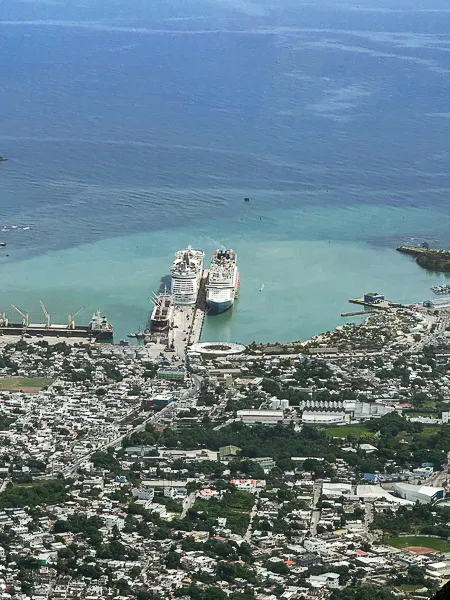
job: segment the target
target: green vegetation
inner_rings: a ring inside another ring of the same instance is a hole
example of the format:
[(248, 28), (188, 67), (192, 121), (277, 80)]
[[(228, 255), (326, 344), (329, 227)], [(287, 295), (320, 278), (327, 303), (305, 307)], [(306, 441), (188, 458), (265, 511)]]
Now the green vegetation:
[(371, 525), (371, 529), (380, 529), (390, 536), (395, 538), (400, 534), (410, 534), (414, 536), (419, 534), (436, 536), (445, 540), (450, 537), (450, 528), (447, 524), (450, 518), (450, 508), (444, 506), (437, 512), (434, 506), (422, 504), (416, 504), (411, 508), (403, 506), (396, 511), (389, 511), (376, 515)]
[(326, 435), (331, 438), (336, 437), (341, 438), (345, 438), (349, 435), (353, 435), (357, 437), (363, 437), (370, 436), (371, 434), (368, 429), (362, 426), (354, 425), (348, 425), (350, 426), (332, 427), (326, 429)]
[(66, 482), (63, 478), (51, 481), (28, 484), (17, 484), (6, 489), (0, 496), (0, 509), (7, 508), (18, 508), (26, 506), (34, 507), (39, 505), (54, 504), (58, 504), (64, 502), (69, 498), (66, 489)]
[(401, 246), (396, 250), (416, 257), (416, 263), (420, 266), (429, 270), (435, 271), (448, 272), (450, 271), (450, 250), (440, 249), (432, 249), (425, 247)]
[(363, 586), (359, 587), (348, 587), (341, 590), (334, 590), (328, 600), (395, 600), (396, 597), (393, 592), (386, 588), (377, 588), (370, 586)]
[(255, 500), (253, 495), (249, 493), (237, 490), (230, 485), (229, 491), (225, 492), (221, 500), (214, 498), (207, 500), (196, 500), (195, 504), (188, 512), (188, 518), (199, 530), (208, 531), (217, 524), (217, 518), (222, 517), (227, 518), (227, 526), (233, 533), (244, 534), (248, 527), (250, 520), (249, 514), (254, 504)]
[(408, 536), (404, 537), (391, 537), (384, 540), (386, 543), (396, 548), (404, 548), (413, 546), (420, 547), (428, 547), (443, 553), (450, 552), (450, 541), (445, 539), (417, 536)]
[(0, 377), (0, 390), (9, 391), (18, 391), (22, 390), (27, 391), (32, 391), (39, 392), (42, 388), (47, 387), (53, 383), (53, 379), (42, 377)]

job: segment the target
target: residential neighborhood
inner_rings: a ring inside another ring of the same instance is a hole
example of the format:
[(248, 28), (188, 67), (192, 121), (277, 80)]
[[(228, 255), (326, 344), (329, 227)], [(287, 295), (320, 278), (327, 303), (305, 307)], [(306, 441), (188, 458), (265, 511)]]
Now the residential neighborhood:
[(450, 503), (447, 499), (450, 444), (450, 364), (441, 317), (418, 311), (400, 310), (376, 315), (361, 325), (350, 325), (291, 347), (250, 345), (243, 352), (229, 357), (188, 350), (185, 364), (175, 363), (171, 355), (153, 344), (121, 346), (23, 339), (0, 346), (0, 597), (19, 599), (129, 599), (257, 600), (430, 598), (450, 577)]

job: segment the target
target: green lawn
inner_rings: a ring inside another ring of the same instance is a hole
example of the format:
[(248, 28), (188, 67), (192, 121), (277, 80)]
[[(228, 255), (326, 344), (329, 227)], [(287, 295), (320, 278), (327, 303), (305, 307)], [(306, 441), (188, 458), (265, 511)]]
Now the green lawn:
[(450, 541), (443, 539), (418, 536), (409, 536), (405, 537), (394, 537), (386, 539), (386, 543), (397, 548), (404, 548), (412, 546), (418, 546), (430, 548), (445, 553), (450, 552)]
[(362, 426), (347, 425), (349, 426), (331, 427), (326, 429), (326, 433), (327, 437), (336, 437), (345, 438), (348, 434), (352, 434), (356, 436), (360, 436), (370, 434), (369, 430)]
[(400, 590), (404, 592), (415, 592), (416, 590), (421, 589), (425, 586), (421, 585), (413, 584), (402, 584), (400, 585), (394, 587), (396, 587)]
[(0, 377), (0, 390), (9, 391), (18, 391), (22, 390), (30, 392), (37, 392), (44, 387), (49, 386), (53, 381), (53, 379), (41, 377)]
[(425, 425), (423, 430), (421, 434), (421, 437), (426, 438), (430, 437), (436, 434), (439, 430), (440, 425)]

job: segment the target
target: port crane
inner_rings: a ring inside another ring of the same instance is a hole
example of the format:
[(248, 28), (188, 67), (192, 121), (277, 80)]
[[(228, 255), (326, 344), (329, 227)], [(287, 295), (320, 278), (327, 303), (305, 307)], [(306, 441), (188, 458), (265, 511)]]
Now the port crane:
[(25, 313), (13, 304), (10, 305), (23, 317), (23, 321), (22, 323), (24, 327), (28, 327), (29, 323), (29, 317), (28, 313)]
[(46, 318), (47, 324), (46, 323), (47, 328), (50, 328), (51, 326), (51, 318), (50, 314), (47, 310), (42, 300), (40, 300), (40, 304)]
[(84, 310), (84, 307), (82, 307), (76, 311), (73, 315), (68, 314), (68, 329), (75, 329), (75, 318), (80, 312)]

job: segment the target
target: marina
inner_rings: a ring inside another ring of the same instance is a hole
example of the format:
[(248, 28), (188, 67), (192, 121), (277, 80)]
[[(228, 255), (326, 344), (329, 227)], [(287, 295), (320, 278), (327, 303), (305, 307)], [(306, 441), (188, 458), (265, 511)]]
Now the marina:
[(450, 294), (450, 284), (442, 284), (444, 285), (440, 285), (432, 286), (430, 289), (433, 293), (437, 295), (446, 294)]

